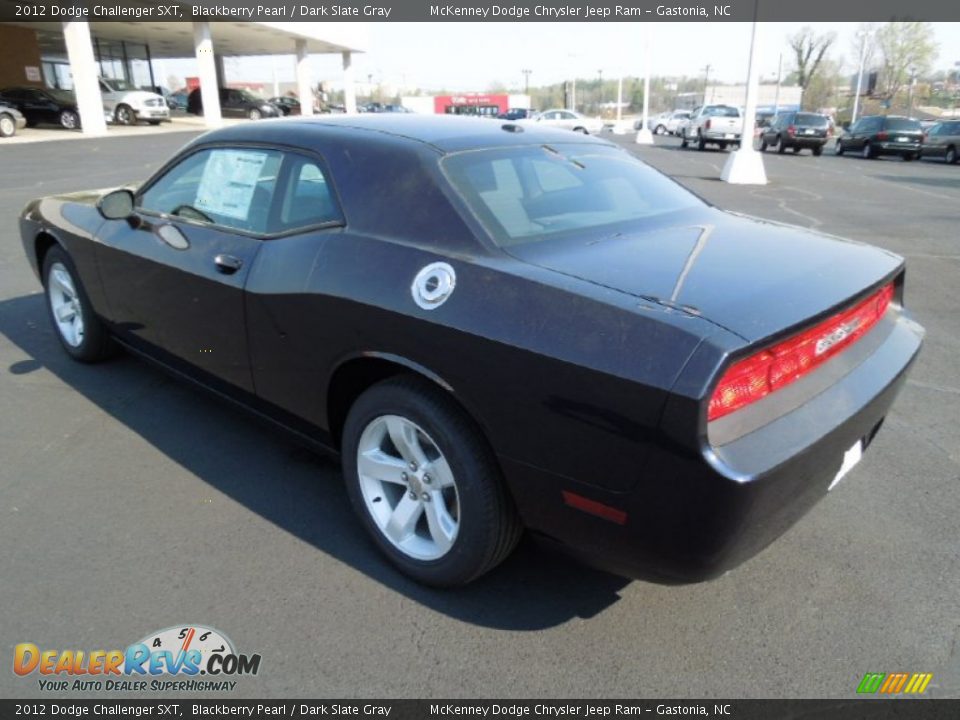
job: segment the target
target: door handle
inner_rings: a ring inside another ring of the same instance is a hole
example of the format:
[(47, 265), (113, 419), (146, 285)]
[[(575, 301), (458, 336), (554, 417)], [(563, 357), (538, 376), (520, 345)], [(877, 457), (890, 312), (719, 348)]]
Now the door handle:
[(241, 259), (231, 255), (225, 254), (218, 254), (214, 259), (214, 261), (218, 271), (224, 274), (233, 274), (242, 267), (243, 263)]

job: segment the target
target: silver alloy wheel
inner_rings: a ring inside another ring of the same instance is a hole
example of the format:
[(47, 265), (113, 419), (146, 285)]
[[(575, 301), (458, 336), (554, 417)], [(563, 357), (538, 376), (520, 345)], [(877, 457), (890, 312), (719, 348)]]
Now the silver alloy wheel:
[(439, 447), (422, 428), (407, 418), (396, 415), (383, 415), (372, 420), (363, 431), (357, 447), (357, 471), (361, 493), (368, 513), (384, 537), (399, 550), (412, 559), (423, 561), (437, 561), (451, 549), (457, 537), (460, 521), (460, 500), (454, 475)]
[(63, 111), (60, 116), (60, 121), (62, 126), (67, 129), (76, 129), (79, 124), (77, 114), (71, 111)]
[(84, 325), (79, 296), (70, 273), (62, 263), (56, 262), (51, 265), (48, 280), (48, 298), (56, 325), (64, 341), (70, 346), (76, 348), (82, 344), (84, 336)]
[(126, 125), (132, 125), (134, 120), (133, 115), (133, 111), (125, 105), (119, 105), (116, 110), (116, 119), (119, 124)]
[(260, 120), (262, 116), (262, 114), (259, 110), (254, 108), (249, 111), (249, 119), (253, 121)]
[(9, 137), (14, 135), (16, 130), (16, 125), (13, 119), (8, 115), (2, 115), (0, 118), (0, 137)]
[(862, 149), (862, 157), (865, 159), (871, 159), (871, 147), (870, 143), (866, 143)]

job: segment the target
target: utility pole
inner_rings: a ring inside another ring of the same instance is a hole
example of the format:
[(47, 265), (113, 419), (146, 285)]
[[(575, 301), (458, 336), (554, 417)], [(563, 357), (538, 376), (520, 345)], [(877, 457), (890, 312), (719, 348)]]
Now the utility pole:
[(636, 144), (649, 145), (653, 144), (653, 137), (650, 126), (649, 109), (651, 63), (652, 26), (649, 22), (644, 24), (644, 78), (643, 101), (641, 124), (635, 139)]
[(872, 35), (872, 31), (859, 31), (855, 34), (860, 38), (861, 43), (856, 90), (851, 120), (851, 126), (856, 122), (859, 106), (859, 100), (861, 92), (867, 40)]
[(525, 77), (525, 94), (529, 95), (529, 77), (533, 70), (527, 69), (522, 69), (521, 72)]
[(774, 116), (777, 115), (779, 108), (779, 97), (782, 79), (782, 51), (779, 56), (778, 64), (777, 79), (774, 103)]
[(601, 112), (600, 107), (602, 103), (603, 99), (603, 92), (602, 77), (603, 73), (602, 69), (598, 69), (598, 80), (599, 84), (597, 106), (598, 104), (598, 112)]
[(914, 96), (916, 83), (917, 69), (911, 66), (909, 70), (910, 74), (909, 96), (908, 103), (908, 116), (912, 118), (914, 105)]
[(704, 69), (705, 73), (704, 89), (703, 96), (703, 100), (702, 104), (705, 105), (707, 104), (707, 91), (709, 80), (709, 75), (711, 66), (708, 62)]

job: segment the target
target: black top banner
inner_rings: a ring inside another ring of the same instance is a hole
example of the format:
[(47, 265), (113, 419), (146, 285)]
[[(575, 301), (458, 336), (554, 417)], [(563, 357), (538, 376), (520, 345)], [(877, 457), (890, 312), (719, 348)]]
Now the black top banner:
[(560, 701), (526, 700), (342, 700), (288, 699), (242, 700), (180, 699), (146, 700), (38, 700), (0, 700), (0, 720), (34, 717), (51, 718), (132, 718), (155, 717), (192, 719), (227, 717), (257, 720), (264, 718), (379, 718), (383, 720), (453, 720), (474, 718), (492, 720), (516, 720), (520, 718), (549, 718), (557, 720), (576, 718), (594, 719), (631, 717), (636, 718), (719, 718), (731, 720), (777, 720), (782, 719), (851, 720), (855, 719), (954, 720), (960, 715), (960, 700), (763, 700), (564, 700)]
[(444, 2), (437, 0), (388, 0), (321, 2), (312, 0), (123, 0), (0, 0), (0, 21), (58, 22), (76, 20), (103, 22), (158, 21), (199, 21), (222, 22), (251, 21), (286, 22), (546, 22), (700, 22), (751, 21), (802, 22), (825, 21), (852, 22), (906, 20), (939, 21), (960, 21), (960, 2), (942, 0), (853, 0), (846, 2), (831, 0), (804, 0), (800, 3), (780, 0), (721, 0), (716, 3), (678, 2), (671, 3), (630, 0), (505, 0), (498, 2), (471, 0)]

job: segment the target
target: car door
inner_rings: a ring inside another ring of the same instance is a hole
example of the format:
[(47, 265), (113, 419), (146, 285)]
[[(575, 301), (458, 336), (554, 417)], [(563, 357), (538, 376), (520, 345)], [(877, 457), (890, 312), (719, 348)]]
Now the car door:
[(844, 138), (844, 146), (849, 149), (856, 150), (862, 149), (866, 139), (865, 133), (866, 129), (869, 125), (869, 119), (860, 118), (850, 129), (847, 138)]
[(60, 107), (51, 97), (39, 90), (31, 88), (22, 88), (10, 92), (8, 96), (18, 108), (32, 124), (39, 123), (54, 123), (58, 122)]
[(136, 193), (135, 214), (128, 220), (106, 222), (98, 235), (98, 260), (112, 322), (127, 340), (175, 364), (185, 363), (203, 374), (248, 391), (253, 389), (248, 357), (243, 295), (250, 268), (269, 230), (274, 192), (283, 155), (277, 150), (239, 145), (231, 147), (202, 147), (189, 151)]

